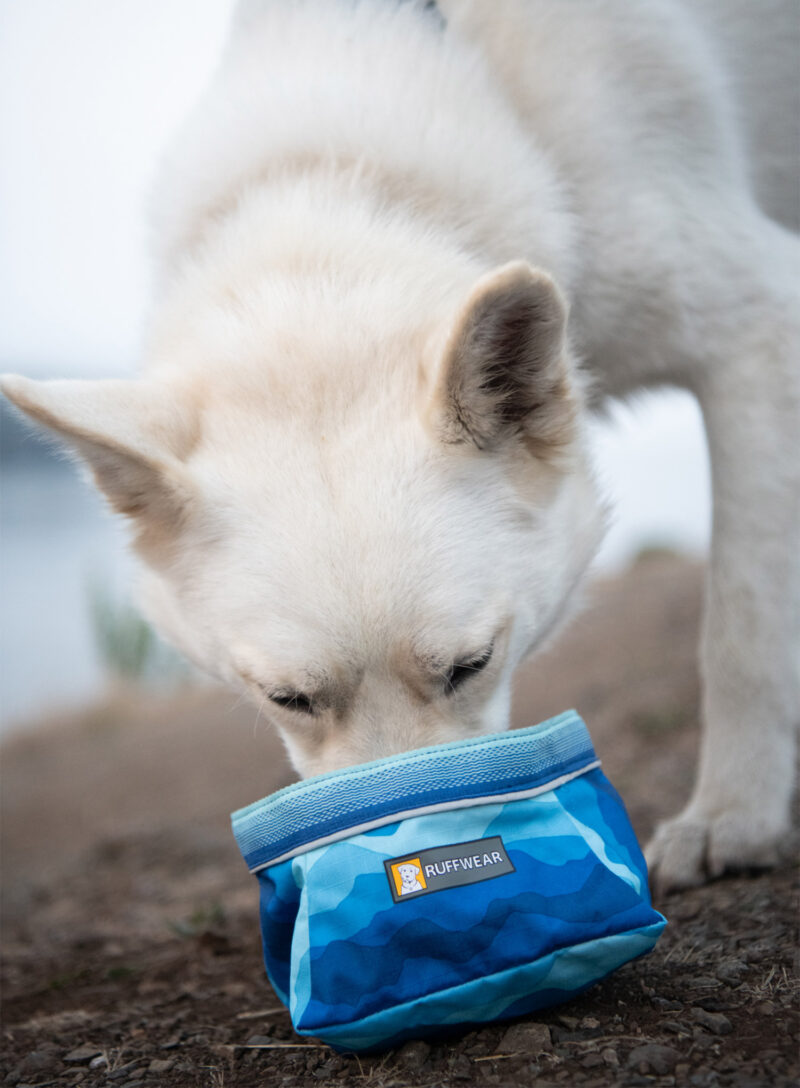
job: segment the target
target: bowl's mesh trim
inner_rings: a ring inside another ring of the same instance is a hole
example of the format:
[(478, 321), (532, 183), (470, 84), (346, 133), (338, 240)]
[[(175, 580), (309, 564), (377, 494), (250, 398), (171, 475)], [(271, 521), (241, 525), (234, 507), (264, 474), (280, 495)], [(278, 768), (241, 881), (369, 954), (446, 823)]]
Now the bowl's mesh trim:
[(570, 774), (596, 760), (587, 729), (576, 711), (570, 711), (532, 728), (426, 748), (298, 782), (232, 815), (234, 835), (249, 868), (256, 868), (325, 837), (397, 813), (407, 814), (413, 809), (499, 794), (522, 792)]

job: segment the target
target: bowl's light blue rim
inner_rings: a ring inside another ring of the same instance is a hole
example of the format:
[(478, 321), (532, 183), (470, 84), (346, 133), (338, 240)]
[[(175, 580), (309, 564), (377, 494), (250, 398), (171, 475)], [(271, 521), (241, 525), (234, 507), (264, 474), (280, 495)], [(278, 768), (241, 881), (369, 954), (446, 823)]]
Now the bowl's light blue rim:
[(585, 767), (597, 759), (586, 727), (576, 710), (570, 710), (538, 725), (419, 749), (300, 781), (233, 813), (233, 831), (249, 869), (262, 868), (271, 861), (318, 840), (401, 812), (476, 798), (526, 791)]

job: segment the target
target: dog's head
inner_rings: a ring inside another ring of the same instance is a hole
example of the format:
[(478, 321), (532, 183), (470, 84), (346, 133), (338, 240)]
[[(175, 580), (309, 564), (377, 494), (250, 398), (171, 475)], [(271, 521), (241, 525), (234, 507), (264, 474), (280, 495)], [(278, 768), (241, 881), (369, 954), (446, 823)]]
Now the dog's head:
[[(151, 369), (143, 382), (37, 382), (9, 376), (2, 389), (17, 406), (61, 436), (86, 463), (114, 508), (130, 518), (145, 569), (145, 608), (161, 631), (201, 667), (248, 690), (279, 730), (298, 769), (306, 775), (430, 744), (507, 727), (514, 666), (552, 632), (598, 543), (602, 518), (582, 445), (580, 399), (568, 350), (565, 304), (549, 276), (517, 263), (483, 277), (457, 304), (445, 303), (412, 333), (393, 327), (373, 336), (355, 313), (337, 303), (310, 314), (286, 296), (283, 318), (255, 331), (252, 312), (216, 316), (213, 333), (194, 346), (209, 362)], [(219, 345), (235, 326), (238, 345)]]

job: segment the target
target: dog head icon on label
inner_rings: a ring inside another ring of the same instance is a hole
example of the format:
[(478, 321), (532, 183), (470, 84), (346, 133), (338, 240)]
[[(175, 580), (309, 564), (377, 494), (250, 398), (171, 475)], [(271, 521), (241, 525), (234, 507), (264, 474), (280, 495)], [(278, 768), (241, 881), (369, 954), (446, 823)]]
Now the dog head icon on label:
[(391, 870), (397, 896), (407, 895), (425, 890), (427, 886), (422, 870), (422, 866), (419, 858), (412, 858), (392, 865)]

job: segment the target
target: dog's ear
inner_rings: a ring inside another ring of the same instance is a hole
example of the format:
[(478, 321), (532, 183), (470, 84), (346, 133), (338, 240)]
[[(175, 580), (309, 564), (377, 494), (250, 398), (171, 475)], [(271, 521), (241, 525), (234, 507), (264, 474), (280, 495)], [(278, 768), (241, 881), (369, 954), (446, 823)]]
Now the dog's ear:
[(565, 359), (567, 309), (565, 301), (551, 277), (523, 262), (512, 262), (478, 280), (458, 315), (447, 343), (434, 400), (440, 436), (449, 443), (469, 441), (481, 449), (494, 449), (513, 437), (522, 437), (534, 454), (549, 459), (572, 439), (575, 407)]
[(173, 403), (166, 390), (149, 383), (120, 380), (87, 381), (81, 380), (36, 381), (11, 374), (0, 377), (0, 390), (23, 412), (51, 431), (88, 465), (96, 482), (115, 510), (134, 519), (142, 537), (174, 533), (184, 519), (191, 497), (191, 488), (181, 458), (191, 440), (192, 424), (186, 409)]

